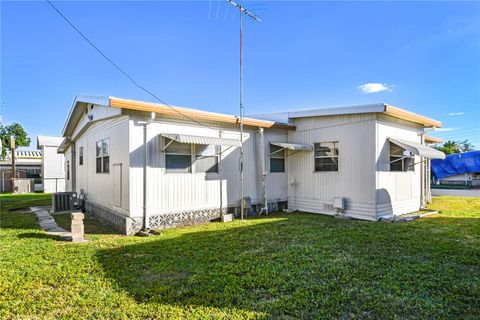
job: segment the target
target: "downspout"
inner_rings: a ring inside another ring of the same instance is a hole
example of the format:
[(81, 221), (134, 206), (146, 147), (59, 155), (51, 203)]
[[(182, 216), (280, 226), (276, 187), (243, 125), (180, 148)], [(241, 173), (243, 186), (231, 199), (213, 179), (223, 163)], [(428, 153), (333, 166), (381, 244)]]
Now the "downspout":
[(261, 185), (263, 193), (263, 201), (265, 213), (268, 215), (268, 209), (267, 188), (266, 180), (265, 159), (265, 145), (264, 128), (260, 128), (259, 130), (260, 134), (260, 159), (261, 181)]
[(143, 135), (144, 139), (143, 143), (144, 147), (144, 157), (143, 180), (143, 216), (142, 231), (149, 231), (149, 225), (147, 215), (147, 181), (148, 173), (147, 175), (148, 165), (148, 141), (147, 137), (148, 130), (148, 126), (155, 118), (155, 113), (151, 112), (150, 118), (144, 123), (143, 122), (144, 128), (144, 133)]
[[(220, 203), (220, 217), (223, 217), (224, 213), (223, 206), (223, 181), (222, 179), (223, 173), (221, 169), (222, 155), (222, 146), (219, 146), (220, 150), (219, 154), (218, 159), (217, 167), (219, 175), (219, 185), (220, 191), (219, 189)], [(219, 130), (219, 136), (221, 139), (222, 135), (222, 130)]]

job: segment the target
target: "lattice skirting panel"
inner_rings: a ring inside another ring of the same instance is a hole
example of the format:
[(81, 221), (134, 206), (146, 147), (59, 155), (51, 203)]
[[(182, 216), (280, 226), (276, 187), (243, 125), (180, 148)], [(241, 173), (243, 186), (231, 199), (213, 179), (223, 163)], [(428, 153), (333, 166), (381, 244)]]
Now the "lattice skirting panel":
[(149, 216), (149, 225), (150, 229), (164, 229), (181, 226), (191, 225), (195, 224), (208, 222), (212, 220), (217, 219), (221, 217), (222, 213), (224, 214), (228, 211), (225, 209), (215, 208), (217, 209), (209, 209), (193, 211), (186, 211), (174, 213), (169, 213)]
[(85, 207), (87, 212), (103, 220), (115, 229), (118, 230), (127, 235), (134, 234), (141, 230), (142, 223), (141, 219), (134, 219), (125, 216), (111, 209), (98, 204), (91, 201), (85, 201)]

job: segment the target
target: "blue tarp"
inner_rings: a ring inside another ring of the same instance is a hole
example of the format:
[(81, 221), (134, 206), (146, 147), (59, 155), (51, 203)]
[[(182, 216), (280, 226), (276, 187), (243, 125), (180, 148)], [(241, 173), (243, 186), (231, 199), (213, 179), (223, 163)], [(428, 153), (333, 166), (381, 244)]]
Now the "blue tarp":
[(467, 152), (447, 155), (445, 160), (435, 159), (431, 159), (431, 166), (432, 174), (435, 179), (441, 179), (449, 176), (467, 173), (472, 172), (480, 172), (480, 151), (473, 151)]

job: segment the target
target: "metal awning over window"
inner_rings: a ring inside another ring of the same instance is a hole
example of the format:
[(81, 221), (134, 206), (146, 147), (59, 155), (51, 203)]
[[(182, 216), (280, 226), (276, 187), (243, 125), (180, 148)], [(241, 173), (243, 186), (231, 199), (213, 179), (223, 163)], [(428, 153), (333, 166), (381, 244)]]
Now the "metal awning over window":
[(309, 145), (298, 144), (292, 143), (286, 143), (274, 142), (270, 142), (270, 144), (283, 148), (296, 151), (311, 151), (313, 150), (313, 146)]
[(416, 155), (427, 158), (432, 159), (445, 159), (445, 154), (442, 152), (435, 149), (419, 143), (415, 142), (389, 138), (388, 140), (393, 143)]
[(210, 145), (231, 146), (240, 147), (241, 145), (240, 140), (228, 139), (216, 137), (199, 136), (195, 135), (173, 134), (166, 134), (160, 134), (164, 137), (181, 143), (185, 143), (205, 145)]

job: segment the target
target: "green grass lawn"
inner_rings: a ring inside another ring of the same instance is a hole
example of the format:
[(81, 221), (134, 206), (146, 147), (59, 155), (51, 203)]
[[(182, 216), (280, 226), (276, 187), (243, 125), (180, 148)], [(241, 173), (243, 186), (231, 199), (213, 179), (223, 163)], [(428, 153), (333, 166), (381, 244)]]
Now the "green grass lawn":
[[(311, 318), (374, 319), (457, 319), (480, 319), (480, 199), (444, 197), (436, 198), (430, 208), (442, 210), (440, 214), (401, 224), (352, 221), (311, 214), (280, 214), (224, 224), (219, 222), (164, 231), (162, 235), (148, 238), (124, 236), (109, 232), (105, 226), (90, 218), (85, 221), (90, 242), (78, 244), (56, 241), (38, 229), (34, 215), (8, 209), (48, 202), (49, 196), (1, 196), (0, 265), (0, 319), (19, 318), (113, 318), (118, 319), (239, 318), (307, 319)], [(68, 226), (68, 214), (57, 218), (62, 226)]]

